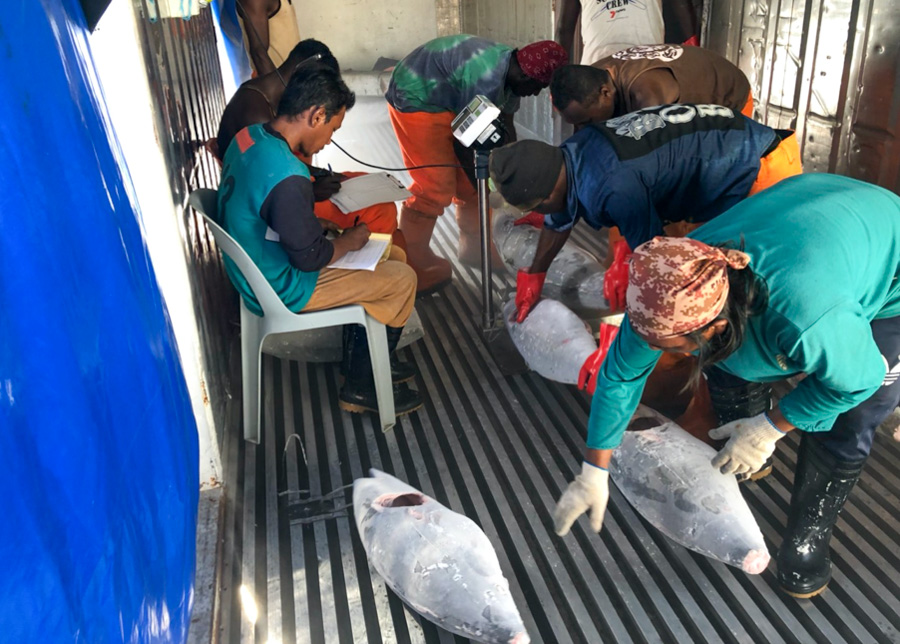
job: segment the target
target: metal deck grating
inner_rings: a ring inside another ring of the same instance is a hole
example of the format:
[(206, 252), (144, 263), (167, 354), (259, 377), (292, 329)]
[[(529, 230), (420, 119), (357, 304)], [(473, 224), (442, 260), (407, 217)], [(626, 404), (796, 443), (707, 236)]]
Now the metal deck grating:
[[(478, 271), (454, 265), (454, 284), (442, 293), (416, 302), (426, 337), (402, 351), (421, 371), (415, 385), (427, 400), (423, 411), (403, 418), (385, 435), (372, 425), (373, 417), (345, 414), (337, 408), (337, 365), (308, 365), (266, 357), (264, 361), (265, 419), (261, 446), (242, 442), (238, 426), (231, 429), (225, 447), (227, 485), (222, 575), (219, 581), (220, 641), (228, 643), (466, 642), (416, 618), (370, 570), (349, 510), (331, 511), (350, 503), (350, 491), (341, 489), (373, 466), (393, 474), (479, 523), (494, 545), (533, 642), (900, 642), (900, 478), (897, 473), (900, 445), (879, 434), (871, 458), (836, 527), (833, 543), (834, 581), (822, 596), (806, 601), (792, 600), (775, 589), (774, 564), (762, 575), (754, 577), (685, 550), (646, 525), (613, 486), (603, 533), (594, 536), (581, 521), (564, 540), (554, 536), (551, 517), (555, 500), (579, 467), (590, 400), (572, 387), (549, 382), (533, 374), (505, 377), (498, 372), (478, 333), (480, 295)], [(774, 475), (743, 488), (772, 553), (778, 545), (788, 506), (798, 436), (790, 436), (779, 445)], [(457, 234), (452, 217), (442, 217), (434, 238), (436, 252), (455, 258)], [(604, 244), (586, 229), (572, 236), (591, 251), (601, 253)], [(308, 490), (315, 499), (337, 490), (335, 503), (302, 504), (296, 490)], [(513, 287), (511, 274), (495, 276), (497, 289)], [(376, 146), (370, 157), (389, 162), (391, 152)], [(243, 597), (253, 597), (257, 615), (254, 622)], [(372, 140), (391, 143), (382, 128), (372, 133)], [(333, 517), (304, 523), (309, 512)]]

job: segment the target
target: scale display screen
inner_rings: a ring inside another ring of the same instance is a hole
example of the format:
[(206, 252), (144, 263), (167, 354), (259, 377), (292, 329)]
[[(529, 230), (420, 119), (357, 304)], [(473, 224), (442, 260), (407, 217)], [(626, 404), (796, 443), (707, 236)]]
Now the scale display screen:
[(493, 122), (500, 114), (500, 110), (489, 99), (479, 94), (453, 119), (451, 126), (454, 136), (467, 147), (471, 146), (476, 140), (481, 140), (494, 131)]

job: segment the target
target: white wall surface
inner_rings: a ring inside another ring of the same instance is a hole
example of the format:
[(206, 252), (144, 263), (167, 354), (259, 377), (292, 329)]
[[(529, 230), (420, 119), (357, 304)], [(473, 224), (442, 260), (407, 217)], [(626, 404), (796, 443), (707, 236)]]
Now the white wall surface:
[(92, 52), (115, 133), (125, 158), (139, 208), (141, 225), (156, 277), (171, 319), (199, 434), (201, 489), (221, 480), (221, 463), (210, 409), (204, 386), (204, 370), (184, 248), (178, 226), (182, 205), (173, 203), (164, 158), (156, 134), (151, 109), (152, 101), (137, 33), (134, 12), (128, 0), (113, 0), (90, 39)]
[(435, 0), (331, 0), (317, 4), (304, 12), (304, 0), (294, 0), (301, 38), (316, 38), (328, 45), (345, 70), (370, 71), (379, 57), (401, 59), (414, 48), (438, 36), (435, 4)]

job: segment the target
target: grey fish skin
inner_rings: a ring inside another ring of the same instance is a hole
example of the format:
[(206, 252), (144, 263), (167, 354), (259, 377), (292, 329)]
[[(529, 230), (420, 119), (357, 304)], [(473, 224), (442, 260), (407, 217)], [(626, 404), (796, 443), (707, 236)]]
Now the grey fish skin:
[(504, 306), (503, 317), (513, 342), (529, 367), (545, 378), (567, 384), (577, 384), (579, 372), (586, 359), (597, 349), (597, 344), (589, 329), (579, 317), (560, 302), (550, 299), (541, 299), (522, 323), (516, 323), (513, 319), (515, 311), (515, 301), (511, 300)]
[(409, 606), (426, 618), (450, 632), (490, 644), (528, 644), (530, 640), (509, 590), (508, 580), (503, 576), (495, 551), (483, 531), (470, 519), (452, 511), (426, 495), (388, 474), (372, 469), (369, 478), (356, 479), (353, 486), (354, 514), (360, 537), (371, 564), (395, 593)]
[(758, 525), (740, 491), (736, 478), (720, 472), (709, 463), (716, 451), (660, 414), (640, 405), (628, 428), (640, 431), (626, 431), (621, 444), (613, 453), (609, 469), (613, 481), (635, 510), (662, 533), (688, 549), (739, 568), (750, 574), (758, 574), (767, 568), (770, 558)]
[[(570, 243), (566, 243), (549, 267), (544, 287), (547, 294), (576, 310), (609, 313), (609, 305), (603, 295), (604, 268), (594, 256)], [(531, 266), (541, 231), (529, 225), (514, 226), (514, 221), (523, 213), (500, 201), (494, 209), (492, 217), (492, 232), (494, 245), (507, 266), (514, 271)]]

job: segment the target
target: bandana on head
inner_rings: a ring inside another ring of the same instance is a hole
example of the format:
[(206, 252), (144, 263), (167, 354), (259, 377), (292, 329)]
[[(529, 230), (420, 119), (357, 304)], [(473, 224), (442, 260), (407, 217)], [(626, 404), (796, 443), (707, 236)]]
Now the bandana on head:
[(516, 58), (524, 73), (545, 85), (549, 85), (553, 72), (558, 68), (568, 63), (568, 56), (562, 46), (550, 39), (533, 43), (518, 50), (516, 54)]
[(705, 327), (717, 317), (724, 307), (729, 291), (727, 268), (744, 269), (751, 260), (747, 254), (737, 250), (716, 248), (693, 239), (656, 237), (635, 250), (631, 260), (626, 298), (626, 310), (634, 330), (649, 340), (662, 340), (684, 335)]

